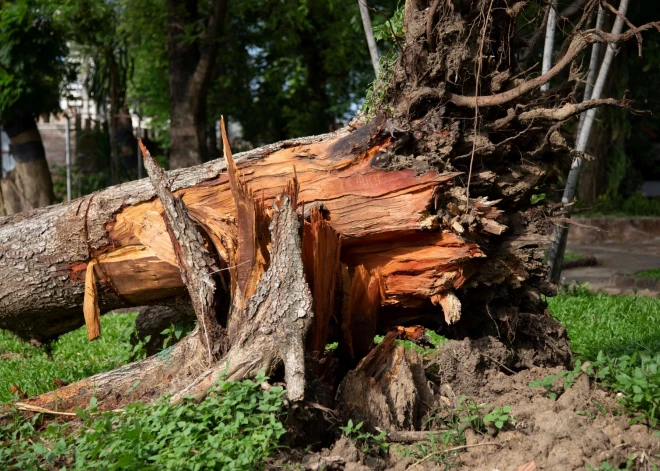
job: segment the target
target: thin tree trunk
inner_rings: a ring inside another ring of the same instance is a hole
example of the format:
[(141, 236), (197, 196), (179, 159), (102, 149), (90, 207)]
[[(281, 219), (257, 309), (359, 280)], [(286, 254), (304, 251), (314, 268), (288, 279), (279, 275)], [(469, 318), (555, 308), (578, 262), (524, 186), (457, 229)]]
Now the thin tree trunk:
[[(576, 195), (580, 172), (583, 162), (580, 154), (585, 152), (590, 135), (594, 120), (596, 108), (587, 111), (574, 148), (578, 154), (574, 159), (567, 180), (561, 204), (568, 205), (573, 202)], [(568, 236), (568, 224), (557, 225), (555, 229), (554, 240), (548, 251), (548, 259), (549, 279), (556, 284), (560, 279), (562, 264)], [(598, 73), (590, 99), (600, 99), (616, 49), (613, 44), (609, 44)], [(621, 0), (619, 11), (622, 16), (617, 16), (612, 29), (612, 35), (619, 35), (623, 29), (624, 21), (623, 17), (626, 13), (629, 0)]]
[[(544, 74), (549, 71), (552, 65), (552, 61), (554, 50), (554, 41), (557, 22), (557, 9), (556, 11), (557, 4), (556, 0), (553, 0), (548, 8), (549, 8), (548, 18), (547, 22), (542, 66), (542, 73)], [(548, 82), (541, 86), (541, 91), (547, 91), (550, 87), (550, 83)]]
[(16, 119), (5, 118), (2, 126), (10, 139), (12, 155), (16, 163), (15, 169), (1, 183), (4, 206), (6, 214), (12, 214), (52, 204), (54, 199), (51, 175), (49, 170), (41, 137), (34, 118), (28, 114)]
[[(595, 82), (598, 76), (600, 56), (600, 43), (594, 43), (590, 59), (589, 69), (586, 82), (583, 101), (591, 100)], [(602, 29), (606, 18), (606, 14), (601, 4), (599, 6), (596, 24), (596, 29)], [(578, 128), (576, 135), (580, 136), (586, 115), (586, 111), (580, 115), (580, 118)]]
[(359, 7), (368, 47), (373, 68), (376, 78), (379, 74), (379, 58), (378, 51), (372, 27), (367, 4), (367, 0), (358, 0)]
[(110, 183), (114, 185), (118, 184), (120, 180), (121, 163), (120, 146), (118, 140), (118, 124), (120, 109), (120, 104), (118, 79), (118, 67), (115, 56), (114, 51), (110, 51), (107, 56), (110, 61), (110, 87), (109, 91), (110, 105), (108, 112), (108, 121), (111, 159), (110, 174)]

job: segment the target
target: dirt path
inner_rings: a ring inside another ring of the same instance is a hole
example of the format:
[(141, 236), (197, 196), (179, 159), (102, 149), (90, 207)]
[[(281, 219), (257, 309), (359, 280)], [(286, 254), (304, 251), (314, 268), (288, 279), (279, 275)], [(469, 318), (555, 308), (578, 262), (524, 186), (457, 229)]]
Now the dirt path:
[(562, 273), (562, 281), (570, 284), (574, 282), (583, 283), (588, 282), (591, 289), (611, 294), (644, 295), (654, 297), (660, 297), (660, 281), (656, 280), (636, 278), (630, 275), (643, 270), (660, 268), (660, 245), (656, 242), (645, 243), (625, 242), (600, 242), (596, 245), (575, 243), (568, 243), (567, 250), (586, 256), (593, 255), (599, 261), (599, 266), (566, 269)]

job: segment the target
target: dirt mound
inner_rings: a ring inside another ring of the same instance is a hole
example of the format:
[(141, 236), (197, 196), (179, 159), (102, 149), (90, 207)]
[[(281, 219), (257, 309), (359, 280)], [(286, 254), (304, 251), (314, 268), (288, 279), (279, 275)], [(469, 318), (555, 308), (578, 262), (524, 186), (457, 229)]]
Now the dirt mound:
[(629, 425), (630, 417), (615, 415), (620, 408), (616, 400), (607, 392), (593, 388), (587, 376), (580, 375), (575, 384), (556, 400), (549, 399), (542, 389), (530, 390), (529, 385), (530, 381), (543, 378), (560, 370), (538, 368), (507, 376), (501, 373), (492, 376), (486, 385), (482, 394), (474, 398), (477, 402), (486, 399), (492, 407), (512, 406), (511, 414), (518, 422), (512, 429), (500, 433), (495, 437), (466, 432), (467, 446), (488, 442), (498, 444), (494, 446), (468, 447), (460, 457), (461, 468), (475, 470), (516, 470), (521, 466), (533, 461), (536, 465), (536, 469), (560, 471), (599, 468), (604, 462), (616, 468), (627, 463), (628, 458), (634, 455), (637, 469), (644, 469), (660, 450), (660, 439), (654, 436), (645, 425)]
[[(660, 453), (660, 439), (643, 424), (630, 425), (630, 417), (622, 414), (620, 403), (612, 393), (594, 387), (587, 375), (578, 373), (573, 384), (565, 391), (562, 378), (557, 379), (549, 389), (529, 387), (530, 382), (561, 374), (565, 370), (561, 367), (534, 367), (513, 373), (512, 368), (515, 363), (514, 354), (499, 341), (488, 337), (476, 340), (450, 341), (427, 359), (428, 377), (434, 381), (436, 407), (428, 414), (441, 418), (433, 423), (448, 423), (448, 418), (455, 416), (455, 424), (462, 428), (467, 424), (456, 419), (456, 410), (469, 404), (484, 405), (479, 411), (481, 418), (494, 409), (512, 407), (508, 415), (516, 421), (506, 421), (501, 432), (491, 425), (479, 432), (468, 426), (464, 431), (464, 445), (438, 445), (427, 452), (406, 456), (406, 446), (412, 451), (414, 444), (391, 443), (389, 458), (370, 456), (343, 437), (331, 447), (293, 459), (290, 455), (287, 462), (301, 464), (303, 469), (387, 470), (391, 471), (457, 469), (492, 471), (497, 470), (536, 470), (561, 471), (591, 469), (651, 469)], [(454, 447), (455, 453), (442, 455), (439, 451)], [(402, 442), (393, 438), (396, 434), (390, 433), (391, 441)], [(438, 430), (438, 438), (445, 431)], [(603, 467), (606, 462), (613, 468)]]

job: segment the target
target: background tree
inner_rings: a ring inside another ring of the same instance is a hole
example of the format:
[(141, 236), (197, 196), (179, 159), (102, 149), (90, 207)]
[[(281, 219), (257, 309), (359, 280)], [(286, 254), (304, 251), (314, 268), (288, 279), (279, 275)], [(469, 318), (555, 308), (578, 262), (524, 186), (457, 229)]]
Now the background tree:
[[(660, 180), (660, 154), (656, 143), (660, 140), (660, 122), (657, 111), (660, 107), (660, 91), (656, 85), (660, 80), (660, 39), (655, 35), (650, 35), (644, 39), (643, 57), (639, 57), (637, 45), (632, 43), (620, 45), (606, 86), (607, 96), (626, 96), (635, 101), (635, 107), (641, 110), (649, 110), (653, 113), (631, 114), (624, 110), (606, 109), (601, 111), (594, 125), (588, 150), (596, 159), (587, 163), (581, 175), (578, 200), (583, 207), (604, 206), (614, 205), (636, 194), (645, 180)], [(646, 18), (660, 18), (660, 6), (657, 2), (644, 1), (631, 3), (629, 18), (634, 24), (643, 23)]]
[(182, 2), (175, 0), (167, 0), (168, 63), (169, 67), (170, 103), (170, 168), (185, 167), (201, 163), (207, 159), (207, 106), (206, 99), (218, 52), (219, 38), (223, 32), (228, 0), (212, 0), (208, 2), (189, 0)]
[(1, 181), (0, 207), (4, 202), (4, 212), (10, 214), (24, 210), (52, 204), (54, 198), (51, 175), (46, 161), (44, 147), (34, 119), (40, 115), (59, 111), (61, 85), (66, 77), (70, 77), (70, 69), (65, 60), (68, 51), (62, 32), (56, 28), (53, 19), (56, 10), (46, 3), (21, 0), (11, 1), (2, 0), (0, 4), (0, 121), (11, 141), (11, 151), (16, 163), (15, 170)]
[[(223, 72), (224, 79), (214, 83), (213, 108), (230, 116), (242, 124), (244, 139), (257, 145), (289, 138), (322, 133), (335, 129), (356, 113), (374, 76), (357, 2), (330, 0), (325, 2), (235, 2), (230, 5), (228, 33), (222, 44), (229, 44), (232, 54), (221, 54), (219, 67)], [(374, 25), (382, 24), (392, 15), (396, 6), (396, 1), (369, 2), (379, 13), (372, 12)]]
[(120, 183), (125, 161), (134, 157), (136, 144), (127, 103), (127, 85), (132, 73), (133, 59), (129, 51), (126, 17), (129, 13), (123, 0), (57, 0), (52, 2), (61, 13), (59, 18), (67, 32), (68, 39), (74, 43), (78, 58), (89, 65), (89, 70), (82, 79), (87, 81), (91, 96), (95, 99), (100, 109), (106, 110), (110, 144), (110, 184)]

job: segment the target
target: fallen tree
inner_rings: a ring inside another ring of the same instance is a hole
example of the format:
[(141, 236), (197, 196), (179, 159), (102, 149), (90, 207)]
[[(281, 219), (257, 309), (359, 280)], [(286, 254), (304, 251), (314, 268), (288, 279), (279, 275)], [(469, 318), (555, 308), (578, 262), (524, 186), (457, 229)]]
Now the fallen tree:
[[(378, 86), (383, 98), (372, 106), (373, 116), (332, 134), (279, 143), (233, 157), (225, 144), (226, 160), (164, 174), (145, 152), (150, 179), (114, 187), (66, 204), (0, 220), (0, 324), (27, 339), (47, 340), (87, 322), (90, 338), (98, 334), (100, 312), (119, 307), (172, 301), (189, 296), (195, 309), (198, 327), (171, 350), (112, 372), (105, 373), (31, 400), (32, 406), (70, 408), (96, 394), (107, 409), (131, 399), (176, 392), (175, 401), (188, 394), (202, 395), (222, 372), (232, 379), (254, 376), (259, 369), (274, 375), (283, 364), (289, 399), (302, 400), (309, 377), (335, 385), (345, 371), (360, 362), (346, 387), (372, 377), (374, 394), (388, 395), (392, 377), (382, 375), (384, 367), (407, 374), (420, 399), (406, 408), (426, 403), (415, 360), (394, 348), (394, 334), (373, 350), (373, 336), (397, 326), (418, 323), (434, 325), (452, 338), (497, 336), (513, 350), (515, 368), (570, 362), (570, 352), (562, 328), (548, 315), (542, 295), (553, 295), (555, 287), (547, 282), (543, 255), (553, 223), (549, 210), (532, 205), (530, 198), (573, 154), (560, 129), (561, 124), (588, 108), (603, 105), (627, 107), (626, 100), (595, 100), (574, 104), (564, 86), (544, 94), (538, 87), (567, 71), (589, 43), (624, 41), (656, 23), (615, 36), (596, 30), (577, 30), (569, 37), (563, 55), (545, 75), (525, 79), (509, 46), (516, 38), (515, 22), (526, 2), (510, 7), (504, 0), (482, 0), (476, 3), (410, 0), (405, 5), (405, 43), (395, 67)], [(324, 345), (338, 340), (340, 365), (333, 367)], [(411, 410), (408, 419), (387, 419), (401, 427), (413, 427), (420, 416)], [(579, 29), (593, 15), (596, 1), (589, 2)]]

